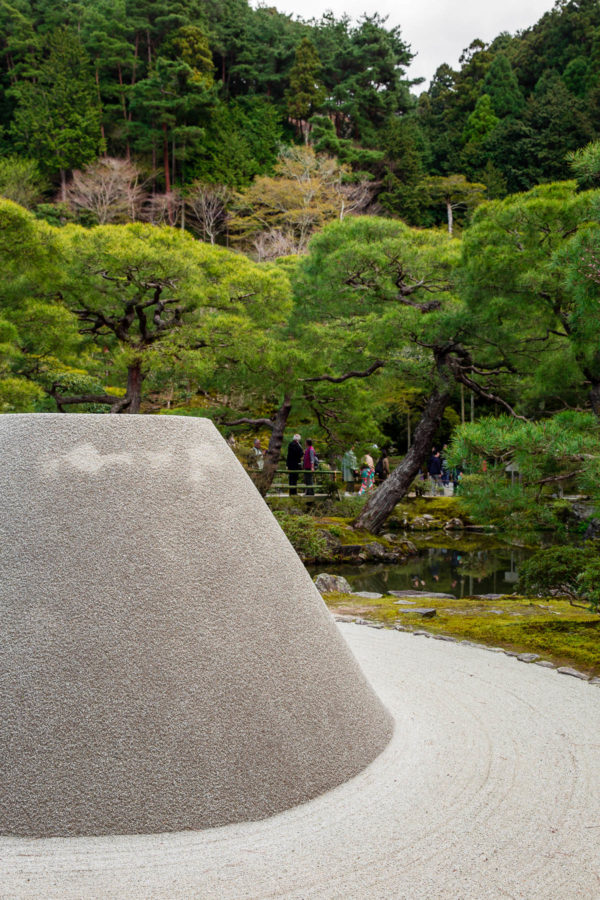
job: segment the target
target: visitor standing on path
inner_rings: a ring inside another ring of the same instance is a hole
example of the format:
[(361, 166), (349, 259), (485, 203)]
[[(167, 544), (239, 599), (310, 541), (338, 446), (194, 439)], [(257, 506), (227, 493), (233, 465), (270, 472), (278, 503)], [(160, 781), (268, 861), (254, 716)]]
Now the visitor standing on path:
[(374, 462), (371, 456), (367, 453), (363, 458), (361, 468), (361, 486), (359, 490), (360, 495), (369, 492), (373, 489), (375, 469)]
[(314, 496), (314, 490), (313, 485), (314, 481), (314, 477), (313, 473), (318, 465), (318, 459), (313, 446), (312, 440), (307, 439), (303, 459), (304, 479), (306, 487), (305, 496)]
[(428, 470), (429, 475), (432, 480), (434, 493), (441, 484), (442, 464), (441, 456), (439, 451), (435, 450), (432, 455), (429, 461)]
[(264, 467), (264, 456), (260, 441), (257, 437), (254, 441), (253, 447), (249, 455), (249, 464), (251, 468), (259, 469), (257, 471), (262, 471)]
[(286, 466), (289, 471), (289, 496), (297, 495), (297, 484), (300, 472), (302, 468), (303, 464), (304, 451), (300, 443), (301, 439), (300, 434), (296, 433), (288, 446), (286, 461)]
[(358, 473), (358, 465), (356, 456), (354, 452), (354, 445), (352, 445), (349, 450), (346, 451), (342, 459), (342, 477), (345, 484), (345, 490), (349, 493), (354, 493), (354, 486), (355, 478)]
[(375, 474), (381, 483), (386, 480), (390, 473), (388, 454), (387, 450), (383, 449), (375, 467)]

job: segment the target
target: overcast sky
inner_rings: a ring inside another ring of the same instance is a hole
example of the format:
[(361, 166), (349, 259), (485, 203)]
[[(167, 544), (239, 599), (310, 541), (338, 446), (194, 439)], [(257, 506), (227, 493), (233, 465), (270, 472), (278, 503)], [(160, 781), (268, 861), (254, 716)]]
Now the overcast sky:
[(274, 6), (281, 11), (308, 19), (321, 16), (326, 10), (331, 10), (339, 17), (345, 12), (355, 20), (364, 12), (371, 14), (375, 12), (389, 16), (388, 25), (400, 25), (403, 38), (417, 55), (409, 71), (410, 77), (424, 77), (429, 81), (439, 65), (444, 62), (456, 67), (461, 52), (477, 37), (489, 42), (502, 31), (515, 32), (533, 25), (544, 13), (554, 6), (553, 0), (377, 0), (301, 0), (269, 0), (265, 5)]

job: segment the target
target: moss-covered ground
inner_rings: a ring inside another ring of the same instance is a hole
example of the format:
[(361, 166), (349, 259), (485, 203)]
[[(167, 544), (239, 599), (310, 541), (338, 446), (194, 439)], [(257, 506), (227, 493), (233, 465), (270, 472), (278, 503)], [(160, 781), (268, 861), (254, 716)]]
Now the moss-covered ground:
[[(424, 594), (414, 601), (414, 607), (436, 608), (435, 618), (425, 618), (410, 612), (409, 604), (398, 604), (395, 596), (387, 595), (377, 601), (351, 594), (329, 594), (324, 599), (334, 612), (372, 620), (390, 626), (397, 625), (498, 647), (516, 652), (533, 652), (557, 665), (565, 665), (600, 677), (600, 616), (556, 599), (539, 600), (512, 595), (493, 600), (429, 598)], [(419, 551), (431, 548), (448, 548), (465, 554), (506, 549), (506, 541), (494, 532), (483, 533), (469, 530), (445, 531), (440, 527), (450, 519), (457, 518), (471, 525), (459, 497), (410, 497), (397, 505), (382, 534), (376, 535), (352, 529), (351, 523), (361, 507), (361, 498), (353, 497), (337, 501), (330, 499), (306, 507), (297, 498), (268, 498), (272, 508), (310, 512), (317, 530), (330, 533), (340, 545), (366, 545), (375, 540), (387, 548), (402, 551), (404, 535)], [(413, 520), (426, 516), (434, 517), (430, 527), (412, 529)], [(460, 569), (465, 575), (481, 576), (481, 571), (470, 572), (464, 559)], [(416, 557), (409, 557), (406, 568), (409, 573), (417, 566)], [(389, 533), (394, 536), (392, 541), (385, 537)]]
[[(353, 615), (392, 626), (398, 624), (410, 629), (422, 629), (435, 634), (443, 634), (518, 652), (533, 652), (557, 665), (573, 667), (591, 675), (600, 676), (600, 616), (572, 606), (567, 602), (553, 599), (539, 600), (510, 596), (487, 601), (464, 598), (459, 600), (419, 597), (414, 606), (437, 609), (434, 618), (424, 618), (411, 612), (408, 605), (397, 605), (397, 598), (387, 595), (377, 601), (350, 594), (326, 594), (324, 599), (332, 611), (340, 614)], [(399, 614), (399, 607), (406, 611)]]

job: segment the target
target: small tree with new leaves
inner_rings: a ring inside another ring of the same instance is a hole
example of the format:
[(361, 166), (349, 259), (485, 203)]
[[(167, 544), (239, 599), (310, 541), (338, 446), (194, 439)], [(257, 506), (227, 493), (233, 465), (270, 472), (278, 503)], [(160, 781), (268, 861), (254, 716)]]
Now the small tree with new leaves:
[(423, 180), (419, 185), (424, 202), (432, 205), (441, 205), (445, 208), (449, 235), (453, 236), (454, 226), (454, 214), (456, 210), (472, 210), (483, 201), (486, 188), (483, 184), (469, 182), (462, 174), (443, 176), (431, 176)]

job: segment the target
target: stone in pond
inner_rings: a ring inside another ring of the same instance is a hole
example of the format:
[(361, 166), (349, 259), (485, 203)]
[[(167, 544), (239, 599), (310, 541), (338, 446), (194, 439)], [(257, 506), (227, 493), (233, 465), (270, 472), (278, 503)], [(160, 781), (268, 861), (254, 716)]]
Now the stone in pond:
[(353, 593), (352, 588), (347, 580), (341, 576), (332, 575), (325, 573), (320, 573), (315, 580), (315, 585), (317, 589), (321, 593), (337, 592), (344, 593)]
[(461, 519), (456, 517), (447, 521), (443, 526), (444, 530), (464, 530), (464, 524)]

